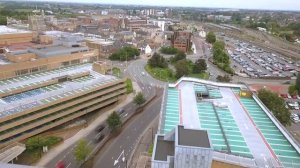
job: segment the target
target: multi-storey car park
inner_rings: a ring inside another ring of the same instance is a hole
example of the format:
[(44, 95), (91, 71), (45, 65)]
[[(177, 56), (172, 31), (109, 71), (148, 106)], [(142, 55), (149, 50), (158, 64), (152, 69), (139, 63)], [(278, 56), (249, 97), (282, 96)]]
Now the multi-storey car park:
[(89, 113), (99, 109), (114, 105), (117, 102), (124, 98), (126, 91), (126, 87), (125, 80), (108, 75), (104, 75), (98, 72), (91, 63), (83, 63), (47, 71), (30, 74), (7, 79), (0, 81), (0, 148), (22, 140), (50, 129)]
[[(299, 145), (263, 104), (256, 95), (251, 92), (246, 85), (240, 84), (229, 84), (219, 83), (197, 79), (184, 77), (174, 84), (170, 84), (165, 90), (160, 119), (159, 130), (155, 140), (154, 151), (152, 157), (152, 168), (167, 167), (182, 167), (182, 163), (186, 167), (203, 167), (207, 160), (206, 156), (210, 156), (209, 148), (213, 151), (211, 159), (208, 163), (213, 167), (229, 164), (232, 166), (253, 167), (289, 167), (293, 168), (300, 167), (300, 162)], [(203, 131), (207, 131), (209, 141), (207, 141)], [(184, 128), (178, 127), (183, 124)], [(207, 155), (200, 155), (205, 152)], [(187, 132), (184, 136), (182, 132)], [(246, 96), (241, 93), (247, 93)], [(182, 144), (186, 141), (189, 143)]]

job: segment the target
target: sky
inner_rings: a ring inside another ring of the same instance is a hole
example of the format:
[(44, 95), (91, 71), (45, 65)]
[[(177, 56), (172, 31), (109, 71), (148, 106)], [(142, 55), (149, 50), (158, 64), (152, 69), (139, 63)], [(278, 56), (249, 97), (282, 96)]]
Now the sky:
[[(256, 9), (279, 10), (287, 10), (300, 11), (300, 0), (58, 0), (61, 2), (82, 2), (95, 3), (112, 4), (133, 5), (131, 4), (142, 5), (167, 6), (172, 6), (193, 7), (203, 7), (224, 8), (228, 8), (251, 9)], [(46, 0), (49, 1), (59, 1), (57, 0)], [(42, 0), (37, 0), (40, 1), (44, 1)]]

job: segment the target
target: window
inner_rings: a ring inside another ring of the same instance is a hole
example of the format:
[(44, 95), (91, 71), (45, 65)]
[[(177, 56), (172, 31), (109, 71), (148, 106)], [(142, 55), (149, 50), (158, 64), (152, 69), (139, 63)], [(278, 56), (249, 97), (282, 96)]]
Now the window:
[(64, 62), (61, 63), (62, 66), (66, 66), (70, 65), (70, 62), (68, 61)]

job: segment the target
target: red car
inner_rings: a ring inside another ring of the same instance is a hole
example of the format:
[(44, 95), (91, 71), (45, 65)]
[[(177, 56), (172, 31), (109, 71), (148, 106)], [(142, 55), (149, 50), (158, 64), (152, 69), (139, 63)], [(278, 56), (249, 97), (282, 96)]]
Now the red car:
[(288, 98), (287, 94), (281, 94), (279, 95), (283, 98)]
[(65, 168), (65, 165), (63, 161), (61, 161), (57, 163), (55, 168)]
[(294, 99), (298, 99), (297, 96), (298, 95), (293, 95), (292, 98)]

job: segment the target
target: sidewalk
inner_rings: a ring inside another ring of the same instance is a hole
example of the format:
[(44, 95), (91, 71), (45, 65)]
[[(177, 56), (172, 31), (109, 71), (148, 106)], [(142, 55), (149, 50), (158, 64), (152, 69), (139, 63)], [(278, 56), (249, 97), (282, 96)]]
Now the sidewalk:
[[(80, 131), (70, 138), (66, 140), (60, 145), (52, 149), (46, 154), (42, 157), (40, 161), (35, 165), (39, 166), (44, 166), (57, 156), (60, 153), (67, 149), (78, 141), (86, 136), (91, 132), (95, 130), (95, 129), (99, 124), (100, 123), (104, 122), (111, 113), (116, 110), (127, 104), (133, 100), (134, 95), (133, 93), (129, 95), (128, 95), (125, 100), (110, 110), (105, 112), (101, 114), (98, 118), (88, 125), (89, 126), (80, 130)], [(137, 84), (136, 85), (133, 81), (133, 86), (134, 90), (139, 91), (140, 89)]]
[[(143, 167), (147, 164), (149, 157), (152, 158), (150, 157), (152, 156), (147, 157), (148, 150), (150, 146), (152, 143), (152, 137), (154, 141), (154, 139), (157, 132), (158, 124), (159, 120), (159, 116), (157, 116), (151, 123), (144, 132), (141, 137), (140, 140), (135, 149), (131, 159), (131, 163), (129, 163), (129, 167), (132, 168), (138, 168)], [(145, 164), (145, 165), (141, 165), (141, 164)]]

